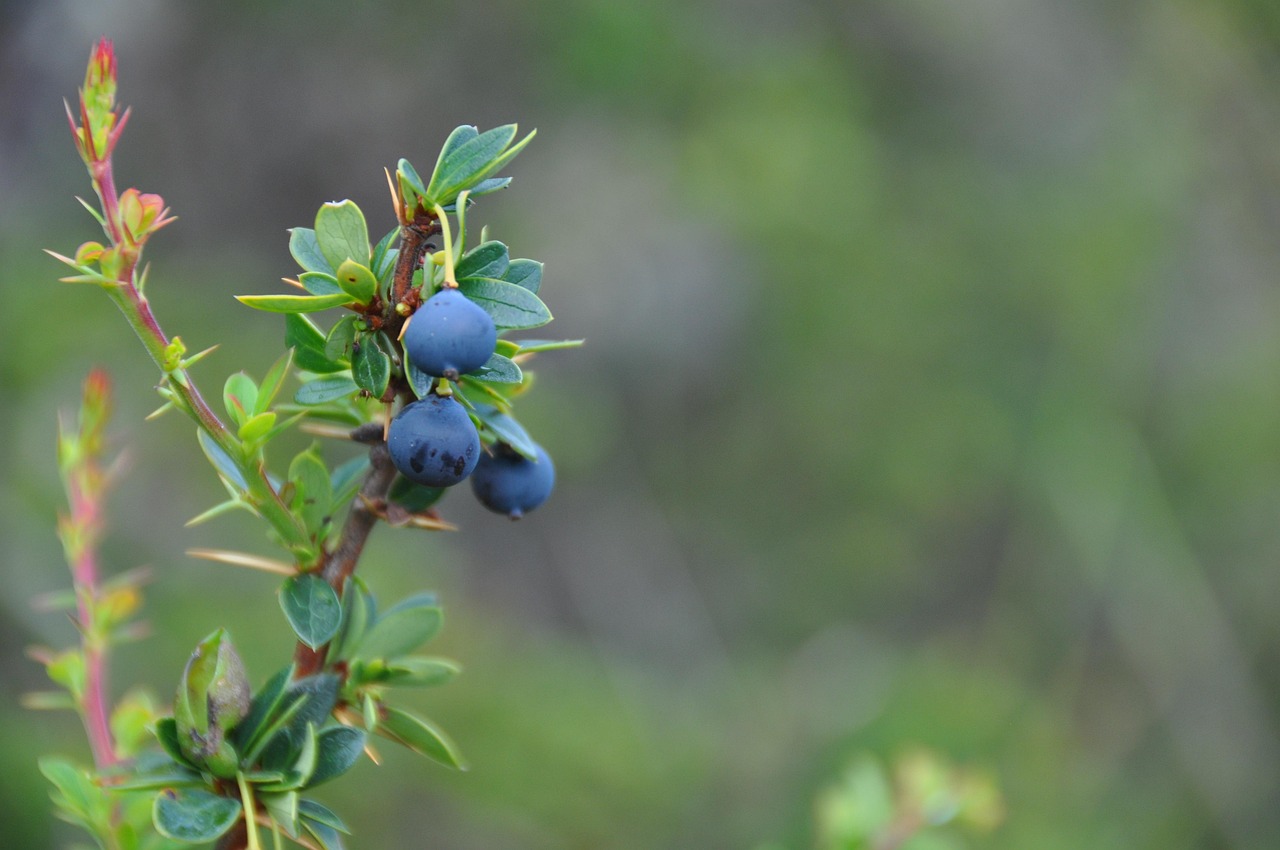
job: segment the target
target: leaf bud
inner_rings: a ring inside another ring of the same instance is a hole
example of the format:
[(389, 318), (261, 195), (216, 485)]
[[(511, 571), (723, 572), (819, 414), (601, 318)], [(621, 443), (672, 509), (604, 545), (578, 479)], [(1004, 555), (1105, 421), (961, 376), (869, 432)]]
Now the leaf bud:
[(178, 688), (175, 704), (175, 719), (180, 747), (185, 755), (195, 763), (203, 765), (216, 775), (225, 777), (234, 775), (237, 765), (237, 755), (225, 735), (248, 714), (250, 704), (250, 688), (244, 665), (224, 630), (219, 629), (199, 644), (188, 661)]

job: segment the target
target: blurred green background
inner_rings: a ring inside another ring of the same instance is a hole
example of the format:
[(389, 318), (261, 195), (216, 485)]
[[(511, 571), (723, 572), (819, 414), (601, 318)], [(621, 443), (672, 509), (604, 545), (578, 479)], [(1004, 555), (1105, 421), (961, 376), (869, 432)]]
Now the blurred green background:
[(589, 338), (585, 350), (546, 355), (520, 416), (558, 461), (559, 492), (527, 522), (507, 524), (457, 493), (443, 504), (461, 534), (379, 531), (362, 570), (384, 598), (428, 586), (442, 592), (449, 623), (434, 649), (462, 661), (467, 674), (419, 703), (459, 740), (474, 769), (457, 775), (394, 751), (326, 794), (355, 827), (353, 846), (524, 850), (812, 846), (812, 800), (858, 752), (888, 756), (920, 744), (999, 775), (1010, 814), (1000, 831), (974, 845), (997, 848), (1277, 848), (1280, 839), (1280, 8), (1271, 0), (1014, 0), (837, 2), (741, 0), (412, 3), (12, 0), (0, 4), (0, 605), (0, 845), (60, 847), (72, 834), (50, 818), (36, 754), (86, 755), (74, 718), (24, 712), (16, 699), (43, 679), (24, 646), (72, 642), (66, 619), (30, 610), (30, 597), (68, 584), (53, 526), (59, 503), (53, 426), (91, 365), (106, 364), (118, 381), (117, 443), (133, 460), (112, 504), (108, 563), (155, 569), (147, 611), (157, 636), (120, 652), (115, 683), (144, 682), (167, 698), (190, 646), (217, 625), (230, 626), (258, 682), (286, 660), (291, 642), (269, 577), (187, 559), (193, 545), (271, 551), (251, 520), (182, 527), (220, 494), (184, 420), (140, 421), (156, 403), (154, 369), (99, 292), (52, 283), (61, 268), (37, 249), (71, 250), (95, 231), (72, 197), (89, 189), (67, 135), (60, 99), (74, 96), (92, 41), (107, 33), (120, 53), (122, 100), (136, 111), (116, 160), (119, 184), (161, 193), (181, 219), (152, 243), (152, 297), (162, 323), (194, 349), (225, 343), (196, 373), (210, 390), (241, 367), (260, 375), (280, 351), (280, 319), (241, 308), (231, 294), (272, 291), (293, 271), (285, 228), (309, 224), (322, 200), (355, 198), (378, 234), (392, 226), (382, 169), (403, 155), (425, 170), (454, 125), (517, 122), (540, 133), (511, 169), (513, 189), (480, 202), (474, 214), (519, 255), (544, 259), (555, 336)]

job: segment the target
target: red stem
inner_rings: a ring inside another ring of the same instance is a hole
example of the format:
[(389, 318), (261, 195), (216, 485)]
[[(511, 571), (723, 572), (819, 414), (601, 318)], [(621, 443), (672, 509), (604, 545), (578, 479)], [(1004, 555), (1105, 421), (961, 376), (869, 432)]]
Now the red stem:
[[(107, 657), (93, 624), (91, 604), (98, 596), (98, 569), (96, 555), (96, 545), (100, 523), (99, 507), (94, 499), (86, 495), (77, 474), (73, 472), (70, 479), (71, 524), (84, 532), (84, 542), (71, 566), (76, 593), (85, 667), (85, 682), (81, 709), (83, 722), (96, 765), (100, 770), (116, 763), (118, 759), (108, 717), (107, 682)], [(79, 475), (94, 474), (87, 470), (79, 470)]]

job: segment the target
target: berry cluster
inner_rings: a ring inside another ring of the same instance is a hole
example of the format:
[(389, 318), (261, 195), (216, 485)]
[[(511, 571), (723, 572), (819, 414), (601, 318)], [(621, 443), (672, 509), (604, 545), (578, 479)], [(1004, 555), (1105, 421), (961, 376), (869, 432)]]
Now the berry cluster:
[[(554, 466), (544, 449), (535, 445), (536, 461), (529, 460), (498, 441), (488, 454), (482, 447), (479, 434), (466, 409), (450, 395), (434, 393), (405, 406), (390, 424), (387, 438), (390, 455), (400, 473), (415, 483), (438, 488), (452, 486), (471, 476), (474, 493), (485, 507), (516, 519), (546, 501), (554, 484)], [(427, 375), (452, 381), (485, 365), (494, 353), (497, 340), (495, 324), (487, 313), (455, 288), (447, 286), (424, 303), (413, 315), (403, 335), (404, 351), (413, 365)]]

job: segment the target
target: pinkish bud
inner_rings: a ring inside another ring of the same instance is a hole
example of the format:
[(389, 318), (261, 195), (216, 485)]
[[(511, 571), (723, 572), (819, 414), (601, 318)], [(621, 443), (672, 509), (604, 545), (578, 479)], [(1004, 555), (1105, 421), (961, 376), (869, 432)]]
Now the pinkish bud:
[(92, 50), (86, 74), (84, 89), (84, 98), (87, 106), (109, 112), (114, 105), (117, 82), (117, 65), (112, 41), (103, 37)]
[(82, 265), (96, 261), (101, 255), (104, 250), (104, 246), (100, 243), (91, 241), (83, 244), (77, 249), (74, 259), (76, 263)]
[(139, 193), (135, 188), (129, 188), (122, 193), (119, 199), (119, 208), (120, 222), (127, 238), (135, 244), (142, 244), (153, 229), (158, 229), (157, 222), (164, 211), (164, 202), (161, 196), (151, 193)]

